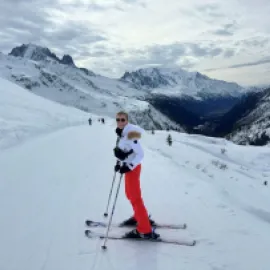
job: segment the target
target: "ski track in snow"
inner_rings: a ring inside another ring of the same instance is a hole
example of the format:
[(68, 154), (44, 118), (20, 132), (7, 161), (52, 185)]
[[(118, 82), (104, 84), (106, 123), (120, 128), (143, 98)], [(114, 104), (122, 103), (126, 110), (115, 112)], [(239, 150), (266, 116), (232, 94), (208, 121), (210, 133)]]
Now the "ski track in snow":
[[(187, 230), (170, 231), (165, 229), (159, 231), (163, 236), (198, 240), (196, 247), (179, 247), (147, 242), (143, 243), (128, 241), (108, 241), (108, 249), (105, 253), (101, 248), (103, 241), (87, 239), (84, 235), (84, 219), (102, 220), (113, 175), (114, 158), (112, 152), (116, 140), (114, 121), (106, 118), (106, 125), (97, 122), (98, 116), (94, 117), (93, 126), (88, 126), (87, 115), (76, 110), (53, 103), (23, 91), (19, 100), (27, 103), (28, 114), (21, 113), (26, 110), (16, 101), (14, 115), (10, 117), (11, 111), (0, 110), (1, 119), (10, 119), (6, 122), (6, 130), (12, 131), (14, 118), (20, 117), (20, 127), (27, 125), (29, 131), (23, 142), (13, 147), (6, 146), (0, 155), (0, 270), (51, 270), (60, 269), (71, 270), (75, 269), (128, 270), (142, 269), (229, 270), (269, 270), (270, 264), (269, 252), (270, 246), (270, 217), (269, 208), (270, 202), (269, 187), (263, 185), (263, 181), (269, 179), (269, 155), (265, 147), (242, 147), (222, 140), (171, 132), (174, 144), (170, 147), (166, 143), (167, 132), (145, 133), (142, 140), (145, 150), (145, 159), (143, 163), (141, 182), (143, 197), (149, 212), (155, 220), (168, 223), (188, 223)], [(124, 196), (124, 183), (122, 183), (113, 222), (121, 221), (131, 215), (131, 207)], [(2, 92), (9, 103), (14, 102), (14, 95), (17, 90)], [(65, 116), (56, 120), (65, 129), (58, 130), (53, 114), (60, 111)], [(228, 165), (227, 169), (223, 170), (213, 163), (213, 159)], [(221, 155), (220, 148), (226, 148), (226, 153)], [(50, 110), (49, 119), (46, 113), (49, 105)], [(92, 230), (104, 232), (102, 228), (96, 228)], [(114, 231), (126, 232), (122, 227)], [(38, 132), (47, 134), (36, 137)], [(9, 143), (9, 138), (5, 137), (5, 141)], [(44, 126), (38, 124), (46, 122)], [(78, 120), (81, 124), (76, 126)]]

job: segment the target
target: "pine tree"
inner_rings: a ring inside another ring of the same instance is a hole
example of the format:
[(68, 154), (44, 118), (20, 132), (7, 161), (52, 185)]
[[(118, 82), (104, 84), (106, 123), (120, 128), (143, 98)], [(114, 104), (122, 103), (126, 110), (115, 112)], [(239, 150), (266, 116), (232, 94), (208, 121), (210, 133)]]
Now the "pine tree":
[(170, 147), (172, 144), (172, 138), (170, 134), (169, 134), (167, 138), (167, 142)]

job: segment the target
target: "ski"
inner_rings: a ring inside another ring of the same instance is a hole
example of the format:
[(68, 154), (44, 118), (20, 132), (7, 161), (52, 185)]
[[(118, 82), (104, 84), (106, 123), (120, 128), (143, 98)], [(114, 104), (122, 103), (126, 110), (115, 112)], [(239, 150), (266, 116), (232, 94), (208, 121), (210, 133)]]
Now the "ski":
[[(155, 223), (155, 224), (151, 226), (155, 228), (166, 229), (185, 229), (187, 228), (187, 224), (183, 223), (184, 224), (171, 224), (159, 223)], [(107, 222), (98, 221), (86, 220), (85, 223), (86, 226), (89, 227), (102, 227), (106, 228), (108, 224)], [(111, 226), (114, 227), (118, 228), (133, 227), (131, 226), (123, 226), (117, 223), (112, 223)]]
[[(128, 238), (122, 235), (118, 234), (110, 234), (109, 236), (108, 234), (108, 239), (115, 240), (124, 240), (128, 241), (149, 242), (160, 243), (177, 245), (184, 246), (194, 246), (196, 245), (196, 241), (194, 240), (183, 240), (171, 239), (167, 239), (162, 237), (157, 239), (152, 239), (132, 238)], [(85, 236), (91, 239), (98, 238), (103, 239), (107, 236), (103, 233), (94, 232), (90, 230), (85, 230)]]

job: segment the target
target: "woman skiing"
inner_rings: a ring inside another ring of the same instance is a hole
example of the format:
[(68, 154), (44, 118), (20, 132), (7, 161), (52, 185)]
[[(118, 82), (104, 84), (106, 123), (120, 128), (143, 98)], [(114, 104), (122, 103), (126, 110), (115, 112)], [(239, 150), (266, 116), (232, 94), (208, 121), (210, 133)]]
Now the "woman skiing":
[(149, 219), (148, 214), (141, 195), (140, 183), (141, 163), (144, 156), (144, 152), (140, 143), (140, 140), (143, 129), (128, 122), (128, 114), (122, 111), (116, 114), (116, 119), (117, 125), (116, 132), (118, 136), (117, 145), (114, 151), (115, 156), (118, 160), (115, 166), (115, 171), (125, 175), (125, 190), (126, 196), (130, 202), (134, 211), (134, 215), (132, 217), (121, 223), (122, 226), (137, 226), (136, 228), (126, 234), (125, 237), (132, 238), (156, 239), (161, 236), (153, 231), (151, 224), (154, 222)]

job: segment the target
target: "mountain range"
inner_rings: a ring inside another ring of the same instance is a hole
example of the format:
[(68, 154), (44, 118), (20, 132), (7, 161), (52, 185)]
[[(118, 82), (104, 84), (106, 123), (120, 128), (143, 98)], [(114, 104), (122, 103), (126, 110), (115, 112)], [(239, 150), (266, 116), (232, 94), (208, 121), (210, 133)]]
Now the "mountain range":
[[(146, 129), (174, 129), (184, 132), (201, 133), (213, 136), (226, 136), (236, 142), (243, 144), (247, 143), (251, 144), (263, 134), (267, 125), (267, 117), (258, 112), (258, 107), (266, 108), (268, 100), (267, 93), (258, 88), (246, 88), (235, 83), (212, 79), (198, 72), (191, 72), (178, 68), (148, 68), (127, 72), (118, 79), (114, 79), (99, 75), (88, 69), (78, 67), (70, 55), (64, 55), (62, 59), (48, 49), (34, 44), (24, 44), (11, 50), (8, 56), (0, 53), (0, 76), (10, 80), (36, 94), (60, 103), (78, 108), (84, 111), (109, 116), (113, 116), (118, 110), (125, 110), (130, 113), (132, 122), (139, 124)], [(254, 139), (245, 139), (243, 125), (246, 129), (253, 129)], [(236, 110), (241, 111), (237, 117), (230, 117)], [(253, 104), (250, 108), (244, 100), (252, 100)], [(254, 103), (252, 97), (256, 97), (257, 102)], [(265, 113), (264, 109), (260, 109), (260, 113)], [(256, 128), (262, 129), (256, 133)], [(247, 106), (241, 106), (244, 102)], [(249, 111), (248, 115), (245, 110)]]

